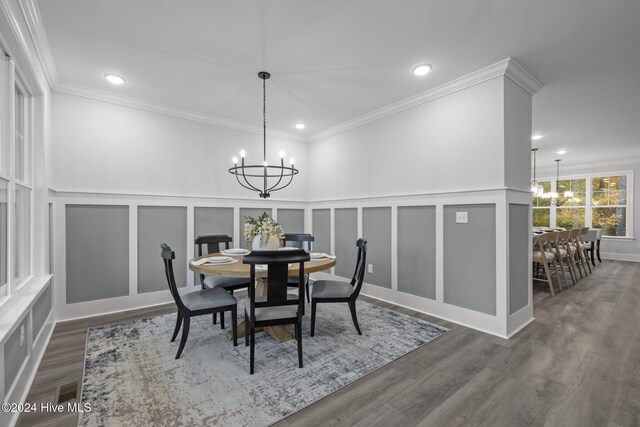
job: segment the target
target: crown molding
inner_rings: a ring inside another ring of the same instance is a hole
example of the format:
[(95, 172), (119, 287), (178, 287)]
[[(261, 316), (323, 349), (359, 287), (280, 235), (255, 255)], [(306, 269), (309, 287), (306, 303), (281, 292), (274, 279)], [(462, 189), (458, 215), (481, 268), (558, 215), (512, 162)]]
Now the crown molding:
[[(53, 87), (53, 91), (118, 105), (133, 108), (183, 119), (262, 135), (263, 131), (262, 127), (253, 125), (238, 121), (205, 114), (163, 104), (92, 88), (67, 82), (59, 82)], [(306, 142), (305, 138), (292, 133), (271, 129), (267, 129), (267, 136), (298, 142)]]
[[(46, 72), (42, 66), (38, 67), (38, 64), (42, 65), (38, 56), (38, 52), (34, 52), (28, 41), (16, 15), (16, 13), (24, 14), (24, 11), (15, 11), (8, 0), (0, 0), (0, 10), (5, 16), (8, 23), (11, 28), (12, 36), (17, 42), (19, 48), (26, 62), (25, 66), (29, 69), (30, 73), (33, 77), (40, 93), (45, 93), (51, 87)], [(25, 81), (23, 83), (31, 93), (35, 92), (34, 88)], [(16, 67), (19, 73), (25, 76), (23, 72), (21, 64), (16, 63)], [(15, 57), (16, 52), (11, 52), (10, 48), (8, 53)], [(33, 38), (32, 41), (35, 45)]]
[(515, 83), (532, 95), (538, 92), (543, 86), (538, 80), (529, 73), (519, 64), (512, 58), (508, 58), (509, 63), (505, 71), (505, 76), (512, 80)]
[(50, 87), (52, 88), (58, 80), (59, 76), (58, 72), (51, 50), (42, 21), (38, 5), (35, 0), (17, 0), (27, 25), (27, 29), (33, 41), (35, 49), (35, 55), (40, 63)]
[(360, 116), (353, 119), (313, 134), (309, 138), (309, 142), (315, 142), (346, 131), (420, 105), (498, 77), (505, 75), (532, 95), (543, 86), (537, 80), (528, 73), (512, 58), (507, 58), (503, 60), (436, 87)]

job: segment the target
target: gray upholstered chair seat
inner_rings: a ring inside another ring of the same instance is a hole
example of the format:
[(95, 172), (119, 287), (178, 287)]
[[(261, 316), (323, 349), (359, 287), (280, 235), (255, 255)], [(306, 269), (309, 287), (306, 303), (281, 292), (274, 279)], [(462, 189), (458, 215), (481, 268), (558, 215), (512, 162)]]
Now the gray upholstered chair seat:
[(560, 253), (560, 258), (563, 259), (566, 257), (567, 257), (567, 251), (564, 249), (560, 249), (562, 248), (558, 249), (559, 255)]
[(190, 311), (194, 311), (238, 304), (236, 298), (223, 289), (221, 288), (215, 288), (213, 289), (205, 289), (188, 293), (181, 296), (182, 302)]
[[(298, 276), (290, 276), (288, 280), (288, 283), (291, 284), (298, 284)], [(305, 282), (307, 281), (309, 276), (307, 275), (305, 275)]]
[(287, 305), (285, 306), (279, 306), (258, 308), (257, 306), (255, 309), (255, 316), (256, 320), (260, 321), (276, 319), (289, 318), (293, 318), (297, 316), (297, 311), (298, 307), (295, 305)]
[[(538, 263), (542, 262), (542, 255), (541, 251), (533, 251), (532, 256), (533, 262), (538, 262)], [(550, 252), (544, 252), (545, 259), (546, 257), (547, 262), (552, 261), (554, 258), (554, 254)], [(314, 287), (315, 289), (315, 284)]]
[(207, 288), (225, 288), (246, 285), (248, 286), (249, 282), (248, 278), (225, 277), (223, 276), (206, 276), (203, 281), (204, 286)]
[(354, 287), (350, 283), (346, 282), (327, 280), (314, 281), (311, 293), (311, 298), (348, 298), (354, 291)]

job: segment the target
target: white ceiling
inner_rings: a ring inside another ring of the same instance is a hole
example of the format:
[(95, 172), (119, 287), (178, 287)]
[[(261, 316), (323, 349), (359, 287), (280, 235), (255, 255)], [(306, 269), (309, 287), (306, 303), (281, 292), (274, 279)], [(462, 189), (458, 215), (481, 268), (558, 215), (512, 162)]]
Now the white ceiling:
[[(539, 142), (539, 165), (553, 164), (556, 149), (566, 148), (563, 165), (640, 158), (640, 1), (636, 0), (446, 0), (275, 0), (220, 1), (206, 0), (168, 1), (146, 0), (38, 0), (38, 5), (61, 82), (94, 88), (255, 125), (261, 125), (261, 83), (256, 72), (267, 69), (273, 76), (268, 82), (268, 127), (308, 136), (512, 56), (545, 86), (534, 98), (533, 130), (546, 136)], [(422, 62), (434, 64), (433, 72), (421, 79), (410, 74), (411, 67)], [(127, 84), (114, 88), (102, 78), (107, 71), (126, 77)], [(302, 133), (291, 126), (301, 120), (309, 125)]]

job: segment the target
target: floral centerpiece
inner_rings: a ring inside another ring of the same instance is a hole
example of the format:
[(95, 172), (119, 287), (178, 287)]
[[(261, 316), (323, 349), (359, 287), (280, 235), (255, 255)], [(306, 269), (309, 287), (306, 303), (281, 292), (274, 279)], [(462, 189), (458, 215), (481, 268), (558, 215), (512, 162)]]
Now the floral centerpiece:
[(281, 225), (274, 221), (272, 217), (265, 212), (257, 218), (249, 217), (245, 217), (244, 236), (246, 245), (250, 246), (254, 249), (279, 249), (284, 238), (284, 231)]

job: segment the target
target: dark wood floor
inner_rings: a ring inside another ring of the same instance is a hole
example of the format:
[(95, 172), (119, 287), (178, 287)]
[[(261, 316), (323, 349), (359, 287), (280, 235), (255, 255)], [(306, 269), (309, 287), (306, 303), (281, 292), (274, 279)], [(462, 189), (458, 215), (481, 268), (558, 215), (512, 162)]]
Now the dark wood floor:
[[(379, 304), (451, 328), (446, 335), (332, 394), (277, 424), (284, 427), (301, 425), (452, 426), (458, 425), (511, 426), (640, 426), (640, 263), (606, 261), (594, 268), (594, 274), (553, 298), (544, 285), (534, 285), (534, 303), (536, 321), (510, 340), (504, 340), (432, 317), (384, 303)], [(130, 312), (58, 324), (55, 330), (27, 399), (31, 403), (52, 401), (56, 386), (81, 378), (86, 329), (91, 326), (165, 313), (174, 310), (169, 306), (144, 311)], [(33, 426), (76, 426), (77, 414), (24, 414), (18, 425)]]

